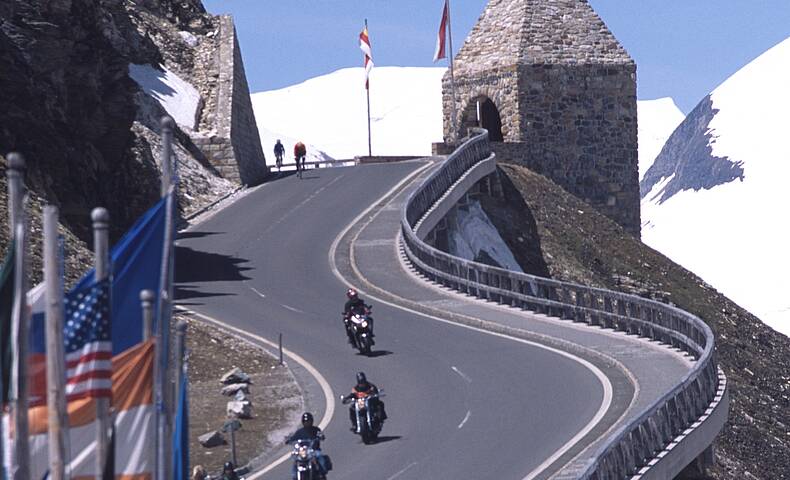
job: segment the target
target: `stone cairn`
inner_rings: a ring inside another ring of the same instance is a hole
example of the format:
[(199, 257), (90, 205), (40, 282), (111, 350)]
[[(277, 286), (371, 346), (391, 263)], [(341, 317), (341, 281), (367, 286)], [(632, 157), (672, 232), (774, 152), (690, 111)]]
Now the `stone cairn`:
[[(253, 406), (249, 396), (250, 392), (249, 388), (252, 383), (250, 376), (242, 371), (240, 368), (235, 368), (221, 377), (220, 382), (224, 385), (220, 392), (223, 396), (232, 397), (232, 400), (228, 401), (226, 411), (227, 417), (231, 420), (251, 419)], [(207, 433), (199, 437), (199, 441), (204, 448), (211, 448), (227, 444), (221, 428)]]

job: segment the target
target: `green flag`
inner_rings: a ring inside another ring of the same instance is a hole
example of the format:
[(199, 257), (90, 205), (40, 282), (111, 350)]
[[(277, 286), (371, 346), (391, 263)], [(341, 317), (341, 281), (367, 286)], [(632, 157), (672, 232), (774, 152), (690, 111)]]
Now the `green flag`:
[(8, 403), (8, 392), (10, 384), (10, 374), (12, 366), (12, 316), (14, 296), (14, 242), (12, 241), (8, 248), (4, 262), (0, 271), (0, 405), (4, 405)]

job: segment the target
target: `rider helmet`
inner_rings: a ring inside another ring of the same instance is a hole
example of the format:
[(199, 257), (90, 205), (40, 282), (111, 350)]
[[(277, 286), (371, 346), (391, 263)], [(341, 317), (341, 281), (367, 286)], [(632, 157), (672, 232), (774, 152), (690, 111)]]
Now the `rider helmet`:
[(235, 468), (233, 463), (229, 461), (225, 463), (223, 467), (223, 473), (232, 472), (234, 472)]
[(313, 415), (308, 412), (304, 412), (306, 413), (303, 413), (301, 421), (302, 421), (302, 425), (305, 427), (310, 427), (313, 425), (314, 421)]
[(359, 372), (356, 374), (357, 384), (359, 385), (367, 383), (366, 377), (364, 372)]
[(346, 293), (346, 294), (349, 299), (354, 299), (358, 297), (358, 294), (356, 290), (352, 288), (349, 288)]

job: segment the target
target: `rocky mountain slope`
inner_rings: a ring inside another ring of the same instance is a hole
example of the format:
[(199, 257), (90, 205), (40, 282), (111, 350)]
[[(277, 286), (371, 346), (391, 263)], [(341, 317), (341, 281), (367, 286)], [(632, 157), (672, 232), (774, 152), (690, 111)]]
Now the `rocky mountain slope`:
[[(112, 233), (115, 239), (143, 212), (155, 202), (159, 194), (159, 135), (158, 118), (166, 112), (156, 101), (144, 94), (128, 73), (129, 64), (165, 65), (186, 75), (198, 61), (194, 52), (178, 32), (183, 31), (193, 36), (210, 33), (213, 18), (206, 14), (199, 0), (8, 0), (0, 3), (0, 101), (4, 108), (0, 119), (0, 154), (18, 150), (26, 156), (28, 167), (27, 184), (46, 201), (60, 206), (65, 224), (82, 239), (89, 239), (89, 211), (96, 206), (105, 206), (110, 212)], [(183, 132), (178, 130), (176, 151), (183, 174), (181, 209), (188, 210), (194, 201), (213, 198), (229, 190), (233, 185), (219, 178)], [(175, 49), (174, 35), (183, 47)]]
[(709, 324), (716, 334), (719, 361), (729, 380), (731, 391), (730, 419), (720, 437), (716, 452), (717, 464), (709, 478), (722, 479), (790, 479), (790, 371), (785, 367), (790, 359), (790, 339), (767, 326), (695, 275), (625, 232), (617, 225), (549, 180), (520, 166), (500, 165), (506, 199), (483, 198), (483, 206), (525, 271), (558, 279), (611, 289), (671, 303), (697, 315)]

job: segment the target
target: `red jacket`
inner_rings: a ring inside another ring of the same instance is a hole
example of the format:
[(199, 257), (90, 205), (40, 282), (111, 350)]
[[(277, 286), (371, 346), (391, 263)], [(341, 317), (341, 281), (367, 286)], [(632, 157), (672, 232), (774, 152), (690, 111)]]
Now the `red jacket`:
[(305, 145), (301, 142), (297, 142), (294, 147), (294, 155), (297, 157), (301, 157), (306, 155), (306, 149)]

